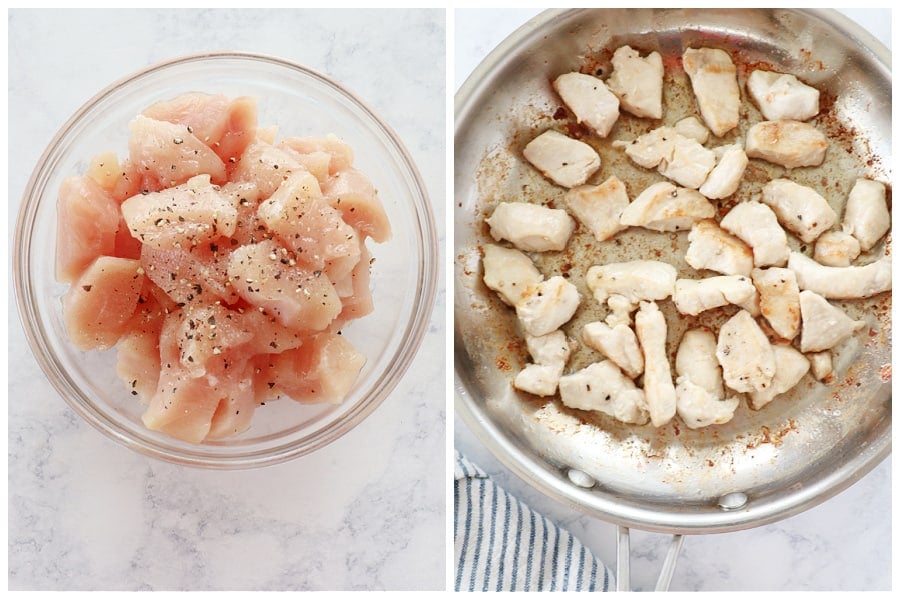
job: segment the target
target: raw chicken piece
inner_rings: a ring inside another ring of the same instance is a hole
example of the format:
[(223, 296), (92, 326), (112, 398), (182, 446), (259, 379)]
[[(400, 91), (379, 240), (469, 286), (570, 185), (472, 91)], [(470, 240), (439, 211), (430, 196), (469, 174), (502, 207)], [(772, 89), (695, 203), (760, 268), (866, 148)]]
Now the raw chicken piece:
[(549, 396), (555, 394), (561, 376), (571, 351), (565, 335), (560, 329), (542, 336), (525, 335), (526, 343), (533, 362), (518, 373), (514, 381), (514, 386), (518, 389), (539, 396)]
[(775, 374), (770, 385), (766, 389), (750, 391), (748, 395), (750, 405), (752, 409), (759, 410), (776, 398), (794, 388), (809, 370), (810, 364), (807, 358), (787, 343), (779, 343), (772, 346), (776, 365)]
[(573, 139), (555, 130), (548, 130), (537, 137), (527, 144), (523, 151), (523, 156), (545, 176), (558, 185), (569, 188), (584, 184), (600, 167), (601, 162), (598, 154), (591, 146), (583, 142)]
[(560, 251), (564, 249), (575, 227), (575, 222), (564, 209), (553, 209), (525, 202), (500, 202), (490, 217), (484, 220), (490, 227), (491, 236), (497, 241), (506, 240), (514, 244), (518, 249), (528, 252)]
[(306, 172), (305, 168), (288, 152), (258, 138), (248, 146), (231, 175), (232, 181), (254, 184), (257, 188), (261, 198), (268, 198), (278, 189), (282, 182), (296, 172)]
[(140, 398), (143, 402), (148, 403), (156, 391), (160, 372), (159, 339), (159, 332), (150, 332), (132, 331), (122, 336), (116, 345), (116, 371), (118, 376), (126, 385), (131, 394)]
[(521, 251), (491, 244), (486, 244), (483, 249), (484, 255), (482, 263), (484, 271), (483, 279), (486, 286), (497, 293), (506, 304), (513, 306), (518, 303), (529, 290), (543, 280), (543, 276), (534, 265), (530, 258)]
[(818, 90), (799, 81), (794, 75), (760, 70), (754, 70), (750, 75), (747, 81), (747, 91), (762, 113), (765, 119), (771, 121), (786, 119), (800, 121), (805, 121), (817, 115), (819, 111), (819, 94)]
[(640, 302), (640, 307), (635, 316), (635, 331), (644, 356), (643, 387), (652, 425), (656, 427), (660, 427), (670, 421), (676, 410), (676, 395), (666, 348), (667, 326), (665, 319), (655, 302)]
[(702, 116), (706, 124), (715, 135), (720, 137), (738, 125), (740, 101), (740, 92), (737, 81), (736, 68), (729, 55), (724, 50), (708, 48), (692, 49), (683, 52), (682, 61), (685, 72), (689, 77)]
[(561, 377), (559, 381), (560, 400), (568, 407), (581, 410), (598, 411), (609, 415), (622, 422), (640, 425), (647, 423), (648, 419), (647, 405), (644, 391), (639, 388), (610, 361), (604, 360), (590, 365), (579, 371)]
[(638, 226), (657, 231), (675, 231), (690, 228), (697, 220), (713, 218), (716, 211), (715, 207), (697, 191), (685, 188), (678, 188), (669, 182), (659, 182), (646, 188), (622, 213), (619, 223), (629, 226)]
[(759, 293), (759, 300), (761, 312), (777, 335), (786, 340), (791, 341), (800, 331), (800, 293), (794, 272), (786, 268), (773, 267), (766, 269), (755, 268), (750, 275)]
[(720, 329), (717, 343), (716, 356), (723, 370), (724, 381), (728, 387), (737, 392), (764, 391), (771, 385), (776, 366), (773, 348), (768, 339), (751, 314), (745, 310), (741, 310), (722, 325)]
[(198, 175), (205, 174), (215, 183), (220, 184), (226, 180), (226, 172), (225, 165), (215, 152), (190, 132), (186, 126), (152, 119), (138, 114), (129, 124), (130, 131), (129, 146), (130, 160), (144, 177), (148, 177), (157, 184), (155, 189), (167, 188), (181, 184)]
[(239, 298), (228, 277), (227, 270), (230, 250), (212, 243), (190, 249), (160, 249), (147, 244), (142, 246), (140, 258), (142, 267), (148, 278), (163, 290), (174, 303), (182, 306), (194, 302), (215, 302), (220, 300), (232, 305)]
[(714, 424), (722, 424), (730, 421), (739, 403), (738, 397), (725, 398), (720, 367), (715, 357), (716, 339), (713, 333), (704, 329), (692, 329), (685, 332), (676, 353), (675, 368), (677, 376), (676, 395), (676, 412), (689, 428), (699, 428)]
[(90, 178), (106, 191), (111, 193), (116, 186), (122, 173), (122, 168), (119, 163), (115, 152), (104, 152), (93, 157), (89, 166), (86, 175)]
[(709, 130), (700, 120), (693, 116), (689, 116), (677, 121), (674, 125), (675, 132), (686, 137), (694, 139), (701, 144), (705, 144), (709, 138)]
[(334, 175), (351, 167), (354, 160), (354, 154), (352, 148), (345, 142), (332, 133), (322, 137), (287, 137), (279, 142), (279, 147), (287, 149), (302, 155), (307, 155), (319, 152), (323, 152), (329, 155), (328, 174)]
[(891, 258), (886, 256), (864, 266), (832, 267), (822, 265), (798, 252), (791, 252), (787, 266), (795, 272), (800, 289), (813, 291), (826, 298), (842, 299), (865, 298), (891, 289), (892, 283)]
[(705, 182), (716, 161), (715, 153), (700, 144), (696, 139), (679, 134), (673, 127), (660, 127), (638, 137), (630, 143), (621, 142), (613, 145), (624, 147), (626, 155), (637, 164), (646, 168), (656, 168), (660, 174), (688, 188), (697, 189)]
[(182, 367), (193, 377), (205, 376), (208, 371), (216, 370), (213, 363), (221, 363), (224, 354), (250, 342), (254, 336), (254, 331), (244, 327), (239, 311), (233, 311), (221, 305), (210, 304), (190, 306), (173, 314), (177, 320), (177, 325), (172, 332), (178, 351), (178, 359)]
[(865, 321), (851, 319), (839, 308), (833, 305), (820, 295), (808, 290), (803, 290), (800, 294), (800, 306), (802, 318), (802, 328), (800, 348), (802, 352), (816, 352), (833, 348), (852, 336), (857, 331), (865, 326)]
[(689, 265), (698, 270), (706, 269), (729, 275), (739, 275), (748, 276), (753, 268), (753, 254), (749, 247), (741, 240), (720, 227), (712, 220), (703, 220), (694, 224), (688, 236), (689, 246), (685, 254), (685, 260)]
[(787, 120), (757, 122), (748, 131), (746, 137), (746, 152), (749, 158), (759, 158), (789, 168), (822, 165), (829, 144), (824, 134), (811, 125), (799, 121)]
[(586, 345), (598, 351), (611, 360), (629, 377), (633, 379), (642, 373), (644, 368), (643, 355), (637, 341), (635, 333), (628, 325), (620, 324), (612, 327), (605, 323), (598, 321), (585, 324), (582, 330), (582, 339)]
[(378, 243), (386, 242), (391, 236), (390, 222), (375, 189), (367, 176), (359, 170), (350, 167), (335, 174), (321, 187), (324, 198), (330, 205), (341, 213), (342, 219), (362, 236), (368, 236)]
[(842, 224), (843, 231), (852, 235), (859, 241), (860, 250), (868, 252), (887, 232), (891, 226), (891, 218), (886, 201), (886, 189), (884, 183), (865, 179), (857, 179), (848, 197)]
[(670, 264), (659, 261), (641, 260), (592, 266), (588, 270), (585, 277), (586, 284), (601, 305), (616, 296), (621, 298), (628, 303), (629, 310), (631, 310), (644, 300), (659, 300), (672, 296), (677, 275), (676, 269)]
[(838, 220), (837, 215), (825, 199), (812, 188), (798, 184), (788, 179), (779, 178), (768, 182), (762, 189), (762, 202), (773, 209), (782, 225), (793, 232), (805, 243), (812, 243), (820, 235), (831, 228)]
[(849, 233), (842, 231), (826, 231), (816, 240), (813, 259), (826, 266), (841, 267), (849, 266), (860, 254), (860, 242)]
[(734, 304), (746, 309), (751, 312), (755, 312), (757, 291), (748, 277), (738, 275), (721, 275), (698, 280), (690, 279), (676, 279), (673, 298), (676, 307), (681, 314), (696, 315), (704, 311), (730, 304)]
[(607, 80), (608, 87), (618, 98), (623, 109), (636, 116), (657, 119), (662, 118), (662, 102), (663, 66), (660, 54), (654, 51), (642, 58), (639, 52), (626, 45), (618, 48), (613, 54), (611, 61), (614, 70)]
[(561, 276), (554, 276), (532, 287), (515, 306), (518, 318), (527, 333), (534, 336), (541, 336), (553, 332), (571, 319), (578, 307), (580, 299), (576, 286), (571, 283)]
[(65, 283), (71, 283), (84, 273), (91, 263), (101, 255), (110, 255), (114, 253), (117, 232), (119, 225), (119, 213), (118, 206), (111, 196), (91, 178), (81, 176), (64, 179), (60, 187), (57, 209), (56, 261), (55, 266), (56, 278)]
[(819, 381), (826, 381), (830, 380), (833, 373), (833, 369), (832, 354), (830, 350), (823, 350), (825, 351), (807, 353), (806, 356), (809, 361), (812, 375)]
[(604, 241), (610, 238), (616, 233), (628, 227), (620, 223), (621, 214), (629, 204), (626, 187), (617, 177), (612, 176), (598, 186), (585, 185), (574, 188), (566, 193), (564, 201), (569, 211), (583, 224), (588, 228), (598, 241)]
[(607, 87), (603, 80), (591, 75), (575, 72), (571, 72), (559, 76), (553, 81), (553, 86), (563, 101), (575, 115), (579, 123), (584, 123), (601, 137), (606, 137), (609, 133), (619, 116), (619, 100)]
[(730, 196), (736, 192), (749, 161), (745, 152), (740, 144), (732, 144), (715, 149), (721, 152), (716, 165), (712, 170), (706, 180), (699, 188), (700, 193), (711, 199), (721, 199)]
[(720, 221), (720, 227), (733, 234), (742, 240), (752, 248), (755, 267), (760, 267), (773, 265), (780, 266), (786, 264), (790, 252), (786, 234), (780, 225), (774, 212), (767, 205), (754, 201), (737, 203)]

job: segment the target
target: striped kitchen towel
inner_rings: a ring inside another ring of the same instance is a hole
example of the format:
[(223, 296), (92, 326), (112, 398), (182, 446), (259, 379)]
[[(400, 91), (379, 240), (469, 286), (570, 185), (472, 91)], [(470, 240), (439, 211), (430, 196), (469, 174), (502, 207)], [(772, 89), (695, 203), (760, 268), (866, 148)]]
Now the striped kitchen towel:
[(612, 573), (573, 536), (531, 509), (497, 485), (481, 469), (456, 451), (454, 502), (455, 591), (609, 591), (613, 585)]

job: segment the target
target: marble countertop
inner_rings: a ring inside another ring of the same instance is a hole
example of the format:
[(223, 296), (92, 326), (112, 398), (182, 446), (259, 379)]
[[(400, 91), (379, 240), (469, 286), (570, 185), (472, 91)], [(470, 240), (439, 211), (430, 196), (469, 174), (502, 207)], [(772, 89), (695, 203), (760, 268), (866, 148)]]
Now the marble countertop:
[[(420, 353), (394, 392), (357, 428), (321, 450), (288, 463), (250, 471), (209, 471), (177, 466), (143, 456), (106, 438), (75, 415), (50, 385), (28, 348), (12, 296), (9, 300), (9, 346), (8, 585), (11, 590), (359, 590), (443, 589), (445, 584), (445, 449), (445, 297), (442, 284)], [(429, 192), (443, 246), (445, 181), (445, 10), (358, 10), (125, 10), (107, 11), (11, 10), (8, 15), (9, 67), (9, 223), (14, 223), (29, 174), (54, 133), (80, 105), (109, 83), (152, 63), (178, 55), (208, 50), (239, 50), (272, 54), (303, 63), (336, 79), (365, 99), (397, 132), (418, 165)]]
[[(890, 457), (855, 484), (828, 501), (797, 516), (759, 528), (732, 533), (686, 537), (670, 588), (685, 591), (852, 590), (891, 590), (891, 461)], [(495, 479), (497, 483), (540, 512), (573, 533), (612, 569), (616, 561), (616, 526), (586, 516), (544, 496), (515, 476), (490, 454), (459, 417), (454, 418), (454, 445)], [(454, 11), (454, 81), (457, 89), (476, 66), (499, 42), (539, 11), (528, 9), (508, 10), (476, 9)], [(669, 536), (631, 530), (631, 581), (634, 589), (653, 590), (669, 546)], [(843, 10), (891, 48), (890, 10)]]

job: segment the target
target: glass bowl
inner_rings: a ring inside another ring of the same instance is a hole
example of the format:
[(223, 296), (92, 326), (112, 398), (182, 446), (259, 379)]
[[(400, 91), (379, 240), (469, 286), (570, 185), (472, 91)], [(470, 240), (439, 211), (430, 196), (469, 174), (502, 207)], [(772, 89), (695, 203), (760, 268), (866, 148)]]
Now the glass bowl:
[[(421, 176), (399, 138), (363, 101), (331, 79), (308, 68), (275, 57), (243, 53), (211, 53), (183, 57), (157, 64), (115, 83), (92, 98), (65, 123), (41, 157), (26, 188), (15, 231), (13, 267), (17, 303), (28, 341), (41, 367), (65, 401), (89, 423), (114, 440), (143, 453), (176, 463), (213, 468), (245, 468), (273, 464), (317, 450), (350, 430), (374, 410), (396, 386), (415, 355), (432, 313), (438, 269), (438, 244), (434, 220)], [(199, 444), (183, 442), (146, 428), (140, 419), (146, 405), (131, 394), (115, 373), (115, 350), (82, 352), (68, 340), (63, 321), (61, 299), (68, 286), (55, 280), (56, 205), (59, 187), (64, 178), (85, 172), (93, 155), (110, 150), (127, 157), (128, 122), (152, 103), (192, 91), (257, 97), (260, 127), (278, 126), (279, 137), (336, 134), (354, 149), (354, 166), (371, 178), (391, 222), (393, 236), (382, 244), (367, 242), (374, 259), (371, 282), (375, 310), (341, 329), (342, 333), (368, 359), (351, 391), (341, 404), (301, 404), (285, 398), (258, 408), (248, 431), (232, 438)]]

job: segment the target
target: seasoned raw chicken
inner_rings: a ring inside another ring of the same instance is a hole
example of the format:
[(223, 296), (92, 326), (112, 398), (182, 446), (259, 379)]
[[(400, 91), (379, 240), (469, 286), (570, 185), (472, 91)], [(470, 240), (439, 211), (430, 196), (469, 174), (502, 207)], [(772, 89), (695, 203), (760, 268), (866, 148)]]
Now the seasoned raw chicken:
[(715, 357), (716, 339), (713, 333), (704, 329), (692, 329), (685, 332), (676, 353), (675, 368), (677, 376), (676, 383), (676, 409), (678, 414), (688, 427), (697, 428), (728, 422), (732, 417), (739, 403), (739, 397), (723, 398), (724, 392), (720, 367)]
[(619, 324), (613, 327), (603, 322), (597, 321), (586, 324), (582, 330), (582, 339), (586, 345), (599, 351), (605, 356), (611, 360), (629, 377), (634, 378), (641, 374), (644, 368), (643, 355), (637, 341), (634, 331), (627, 324)]
[(837, 215), (825, 199), (812, 188), (798, 184), (788, 179), (779, 178), (768, 182), (763, 188), (761, 201), (773, 209), (782, 225), (793, 232), (805, 243), (812, 243), (820, 235), (831, 228), (838, 220)]
[(490, 228), (491, 235), (496, 241), (506, 240), (514, 244), (518, 249), (528, 252), (560, 251), (564, 249), (575, 226), (575, 222), (564, 209), (552, 209), (544, 206), (523, 202), (501, 202), (486, 221)]
[(757, 123), (748, 130), (746, 137), (746, 152), (749, 158), (759, 158), (789, 168), (822, 165), (829, 144), (825, 135), (813, 126), (799, 121), (789, 120), (776, 120)]
[(603, 80), (591, 75), (577, 72), (569, 72), (558, 77), (553, 81), (553, 86), (563, 101), (575, 115), (578, 122), (585, 124), (601, 137), (606, 137), (609, 133), (619, 116), (619, 99), (607, 87)]
[(841, 267), (849, 266), (860, 254), (861, 249), (859, 241), (849, 233), (842, 231), (826, 231), (816, 240), (813, 259), (826, 266)]
[(857, 238), (861, 251), (869, 251), (887, 232), (891, 226), (891, 219), (886, 200), (886, 189), (884, 183), (865, 179), (857, 179), (848, 197), (842, 224), (843, 231)]
[(601, 162), (598, 154), (591, 146), (583, 142), (573, 139), (555, 130), (548, 130), (537, 137), (527, 144), (523, 152), (524, 157), (544, 175), (558, 185), (569, 188), (584, 184), (600, 167)]
[(636, 116), (657, 119), (662, 118), (663, 65), (661, 55), (655, 51), (642, 58), (639, 52), (626, 45), (617, 49), (611, 59), (613, 71), (607, 81), (608, 88), (618, 97), (623, 109)]
[(857, 331), (865, 326), (865, 321), (851, 319), (839, 308), (830, 303), (823, 297), (809, 290), (805, 290), (800, 293), (800, 306), (802, 318), (802, 328), (800, 348), (802, 352), (816, 352), (833, 348), (850, 337)]
[(571, 351), (565, 335), (560, 329), (542, 336), (525, 336), (528, 349), (533, 361), (517, 374), (514, 382), (515, 388), (540, 396), (547, 396), (555, 394), (559, 380)]
[(748, 277), (740, 275), (723, 275), (700, 279), (676, 279), (673, 300), (679, 313), (689, 315), (696, 315), (706, 310), (732, 304), (740, 306), (751, 312), (755, 312), (758, 303), (756, 289)]
[(652, 425), (659, 428), (669, 422), (676, 412), (676, 394), (666, 348), (667, 326), (664, 316), (655, 302), (640, 302), (640, 307), (635, 316), (635, 331), (644, 355), (644, 365), (643, 386)]
[(825, 381), (830, 379), (833, 372), (832, 354), (830, 350), (823, 350), (825, 351), (807, 353), (806, 356), (810, 363), (810, 369), (813, 376), (820, 381)]
[(562, 376), (559, 381), (560, 398), (564, 405), (574, 409), (599, 411), (626, 423), (642, 425), (648, 421), (648, 409), (644, 391), (637, 387), (632, 380), (623, 374), (613, 362), (605, 360), (590, 365), (574, 373)]
[(781, 227), (774, 212), (767, 205), (754, 201), (737, 203), (720, 221), (720, 227), (733, 234), (750, 246), (753, 252), (754, 265), (760, 267), (773, 265), (780, 266), (786, 264), (790, 252), (785, 231)]
[(674, 231), (688, 229), (698, 220), (712, 218), (715, 214), (716, 208), (697, 191), (685, 188), (679, 188), (668, 182), (658, 182), (648, 187), (624, 209), (620, 218), (621, 225), (638, 226), (657, 231)]
[(832, 267), (822, 265), (798, 252), (791, 252), (787, 266), (795, 272), (800, 289), (813, 291), (826, 298), (843, 299), (864, 298), (892, 289), (891, 257), (886, 256), (864, 266)]
[(624, 183), (615, 176), (612, 176), (598, 186), (585, 185), (573, 188), (566, 193), (564, 201), (569, 211), (583, 224), (588, 228), (598, 241), (604, 241), (610, 238), (616, 233), (628, 227), (620, 223), (621, 214), (630, 203)]
[(737, 81), (736, 68), (729, 55), (724, 50), (708, 48), (692, 49), (684, 51), (682, 58), (683, 67), (689, 77), (702, 116), (706, 124), (715, 135), (720, 137), (738, 125), (740, 101), (740, 92)]
[(671, 127), (661, 127), (640, 136), (631, 142), (614, 144), (625, 148), (626, 155), (637, 164), (646, 168), (656, 168), (660, 174), (688, 188), (697, 189), (705, 182), (716, 161), (714, 152), (706, 148), (695, 139), (681, 134)]
[(506, 304), (514, 306), (530, 288), (542, 281), (543, 277), (529, 257), (520, 251), (492, 244), (485, 244), (483, 249), (484, 255), (482, 263), (484, 271), (483, 279), (486, 286), (497, 293)]
[(772, 346), (776, 365), (775, 374), (770, 385), (762, 390), (752, 390), (748, 395), (750, 406), (755, 410), (759, 410), (780, 395), (785, 393), (794, 388), (809, 370), (810, 366), (809, 360), (800, 352), (787, 343), (779, 343)]
[(694, 224), (688, 236), (689, 246), (685, 254), (685, 260), (689, 265), (698, 270), (708, 269), (727, 275), (738, 275), (749, 276), (754, 264), (752, 251), (743, 241), (721, 228), (712, 220), (703, 220)]
[[(628, 304), (631, 310), (644, 300), (660, 300), (672, 296), (677, 275), (676, 269), (672, 265), (660, 261), (641, 260), (592, 266), (588, 270), (585, 277), (586, 284), (601, 305), (613, 296), (622, 297)], [(624, 309), (624, 302), (619, 306)]]
[(181, 184), (193, 177), (206, 173), (214, 183), (223, 183), (226, 178), (225, 165), (212, 149), (191, 133), (187, 126), (161, 121), (138, 115), (130, 123), (129, 154), (131, 162), (136, 165), (142, 176), (153, 183), (156, 190)]
[(750, 75), (747, 81), (747, 91), (762, 113), (765, 119), (771, 121), (786, 119), (800, 121), (805, 121), (817, 115), (819, 111), (819, 90), (801, 82), (794, 75), (760, 70), (754, 70)]
[(775, 372), (775, 358), (773, 348), (767, 337), (751, 314), (745, 310), (741, 310), (723, 324), (720, 329), (717, 343), (716, 356), (723, 370), (724, 381), (729, 388), (738, 392), (764, 391), (771, 385)]
[(65, 179), (60, 186), (57, 208), (56, 279), (66, 283), (74, 282), (99, 256), (113, 255), (116, 243), (117, 231), (119, 224), (119, 208), (114, 199), (90, 177), (79, 176)]
[(552, 332), (570, 320), (579, 305), (580, 299), (576, 286), (561, 276), (554, 276), (532, 287), (515, 306), (518, 317), (527, 333), (534, 336), (542, 336)]
[(705, 144), (709, 138), (709, 129), (698, 119), (694, 116), (689, 116), (677, 121), (674, 125), (675, 132), (689, 138), (695, 139), (699, 144)]
[(717, 163), (706, 180), (699, 188), (700, 193), (711, 199), (721, 199), (730, 196), (736, 192), (749, 161), (745, 152), (740, 144), (732, 144), (715, 149), (720, 153)]
[(772, 267), (765, 269), (756, 268), (752, 271), (751, 276), (754, 284), (759, 293), (759, 301), (761, 313), (778, 336), (789, 341), (796, 336), (800, 328), (800, 293), (794, 272), (788, 268)]

